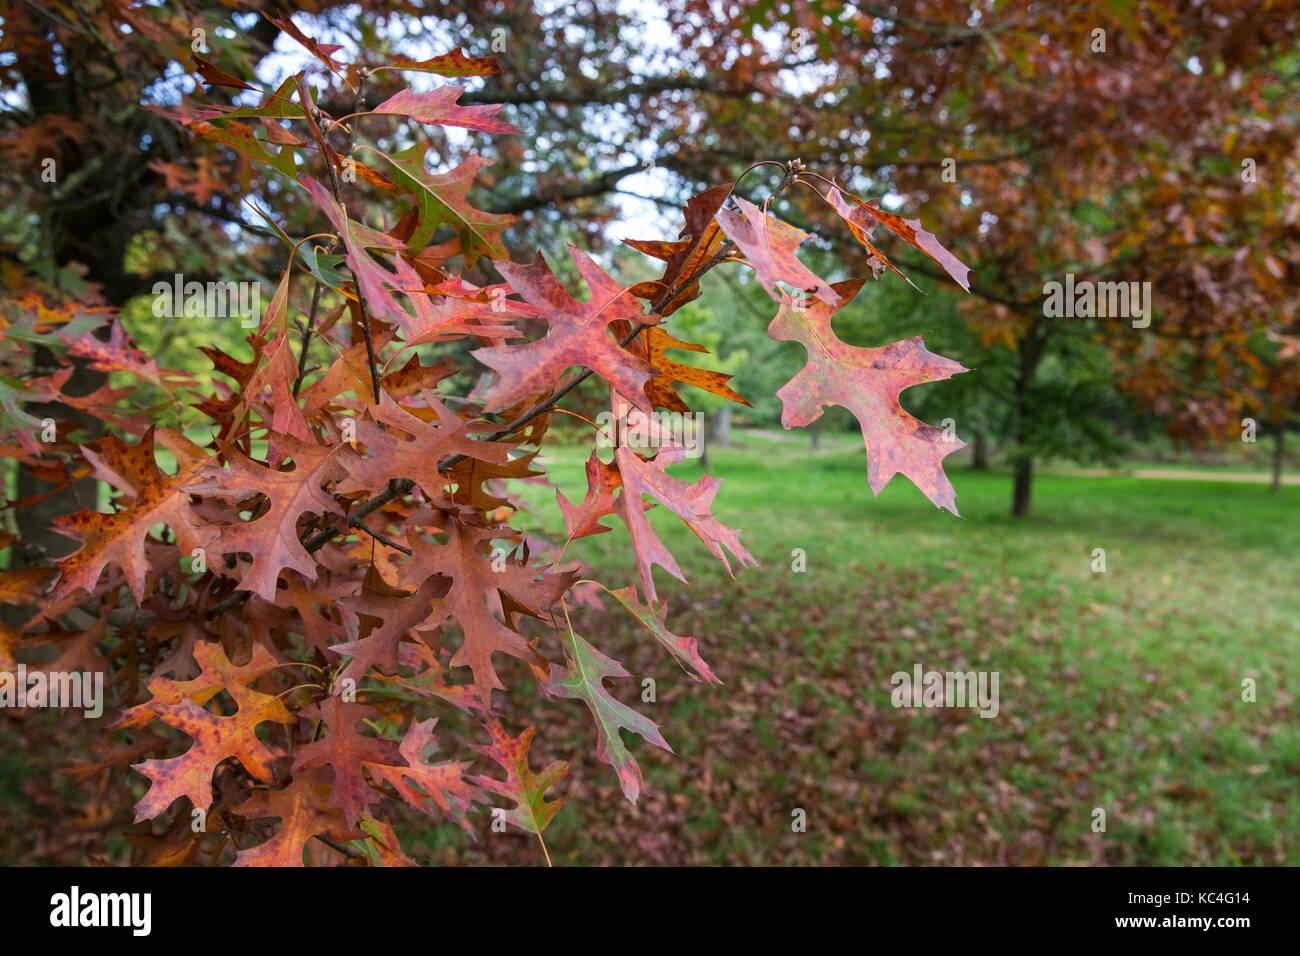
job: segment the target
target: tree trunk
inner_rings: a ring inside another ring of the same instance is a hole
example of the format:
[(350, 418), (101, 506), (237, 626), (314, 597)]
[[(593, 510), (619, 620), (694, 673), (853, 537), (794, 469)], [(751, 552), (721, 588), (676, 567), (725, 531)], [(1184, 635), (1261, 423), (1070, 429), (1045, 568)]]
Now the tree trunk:
[(706, 445), (713, 444), (719, 447), (729, 447), (732, 416), (732, 409), (730, 405), (725, 405), (715, 413), (706, 415), (704, 431)]
[(1015, 448), (1012, 516), (1023, 517), (1030, 513), (1033, 466), (1032, 454), (1029, 449), (1029, 441), (1032, 430), (1029, 419), (1031, 389), (1037, 368), (1044, 354), (1051, 327), (1043, 323), (1041, 316), (1035, 313), (1031, 324), (1018, 346), (1020, 369), (1014, 383), (1013, 403)]
[[(72, 135), (51, 153), (63, 188), (40, 208), (41, 260), (61, 267), (76, 261), (86, 266), (85, 281), (100, 286), (106, 304), (119, 307), (151, 285), (126, 269), (126, 251), (132, 238), (157, 226), (151, 206), (162, 174), (150, 171), (150, 161), (174, 157), (164, 144), (175, 138), (170, 123), (138, 108), (141, 80), (139, 76), (121, 76), (120, 82), (96, 91), (93, 102), (83, 102), (70, 74), (56, 82), (52, 56), (35, 55), (17, 60), (28, 96), (27, 113), (61, 127), (67, 117), (81, 115), (124, 116), (124, 126), (117, 131), (123, 142), (139, 143), (146, 132), (152, 142), (148, 148), (104, 151), (86, 157)], [(9, 568), (17, 569), (63, 557), (80, 546), (74, 539), (54, 532), (51, 519), (85, 508), (96, 511), (99, 483), (88, 476), (33, 504), (12, 511), (20, 540), (10, 551)], [(104, 429), (98, 419), (59, 403), (29, 403), (24, 410), (38, 419), (49, 417), (81, 425), (82, 441), (94, 440)], [(64, 393), (79, 396), (93, 392), (107, 380), (106, 373), (92, 369), (86, 360), (78, 358)], [(258, 58), (272, 50), (279, 30), (272, 22), (260, 19), (246, 35), (254, 41)], [(18, 500), (49, 491), (50, 485), (21, 468), (13, 485)], [(87, 39), (68, 37), (60, 58), (67, 62), (96, 62)], [(34, 374), (46, 373), (55, 366), (47, 350), (38, 347), (33, 357)], [(50, 28), (62, 21), (31, 4)], [(71, 189), (63, 177), (77, 169), (82, 181)], [(24, 615), (32, 609), (9, 608)]]
[(1272, 492), (1279, 493), (1282, 485), (1282, 476), (1285, 432), (1286, 428), (1286, 421), (1285, 416), (1278, 425), (1275, 440), (1272, 468)]
[(813, 451), (819, 448), (819, 428), (817, 422), (813, 422), (809, 427), (810, 447)]
[(987, 436), (985, 430), (977, 429), (974, 433), (974, 439), (972, 448), (973, 458), (972, 467), (976, 470), (986, 471), (989, 467), (989, 452)]
[(1030, 513), (1031, 499), (1032, 471), (1032, 458), (1025, 457), (1017, 459), (1015, 466), (1013, 492), (1013, 498), (1012, 515), (1018, 517), (1026, 516)]

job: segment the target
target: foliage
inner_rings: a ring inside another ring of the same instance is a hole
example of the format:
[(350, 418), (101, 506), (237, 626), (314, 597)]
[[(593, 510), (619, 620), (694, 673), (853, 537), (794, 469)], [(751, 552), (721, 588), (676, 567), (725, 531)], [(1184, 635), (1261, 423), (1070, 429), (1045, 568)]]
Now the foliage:
[[(75, 772), (104, 778), (129, 763), (148, 783), (133, 810), (139, 861), (302, 865), (303, 859), (404, 864), (389, 812), (400, 804), (474, 832), (474, 813), (504, 801), (492, 817), (541, 837), (558, 810), (565, 763), (531, 758), (536, 726), (510, 711), (504, 692), (527, 672), (548, 696), (582, 702), (595, 722), (595, 750), (634, 804), (645, 782), (622, 731), (670, 751), (659, 726), (611, 693), (627, 670), (572, 627), (571, 609), (602, 600), (564, 553), (569, 541), (611, 530), (600, 521), (613, 515), (628, 529), (639, 580), (608, 592), (691, 677), (717, 682), (695, 640), (672, 633), (652, 569), (686, 577), (645, 513), (657, 505), (681, 521), (727, 571), (756, 563), (738, 534), (713, 515), (719, 479), (680, 480), (668, 471), (685, 453), (657, 413), (690, 411), (672, 383), (688, 383), (737, 402), (726, 376), (667, 358), (666, 351), (696, 348), (665, 326), (715, 266), (745, 265), (780, 308), (768, 335), (805, 346), (809, 365), (780, 390), (788, 425), (810, 422), (830, 403), (847, 406), (861, 421), (872, 491), (903, 473), (937, 505), (955, 512), (955, 493), (939, 463), (954, 447), (898, 405), (901, 390), (964, 370), (927, 350), (918, 337), (878, 349), (855, 348), (834, 338), (830, 314), (853, 299), (865, 280), (827, 283), (795, 255), (808, 234), (770, 214), (772, 202), (794, 184), (822, 189), (868, 250), (874, 275), (886, 260), (869, 240), (876, 222), (937, 262), (963, 287), (967, 269), (913, 221), (881, 212), (792, 162), (759, 164), (689, 200), (678, 239), (632, 244), (665, 266), (661, 277), (623, 285), (574, 245), (568, 251), (585, 296), (575, 299), (540, 253), (528, 264), (509, 260), (502, 233), (514, 219), (474, 208), (468, 191), (487, 163), (474, 156), (439, 174), (426, 168), (423, 127), (512, 134), (495, 104), (463, 103), (457, 84), (394, 91), (371, 110), (363, 106), (371, 69), (346, 64), (288, 20), (267, 17), (319, 63), (264, 90), (214, 59), (192, 58), (202, 80), (237, 100), (157, 110), (223, 155), (305, 195), (317, 226), (281, 222), (274, 205), (261, 213), (284, 244), (284, 267), (241, 359), (216, 346), (202, 349), (215, 371), (212, 386), (162, 365), (130, 339), (115, 309), (22, 287), (6, 303), (0, 344), (9, 457), (59, 491), (86, 477), (114, 489), (111, 511), (82, 508), (55, 521), (81, 547), (56, 561), (0, 577), (5, 602), (38, 609), (21, 628), (0, 631), (5, 661), (53, 645), (40, 670), (101, 672), (121, 708), (101, 758)], [(587, 496), (575, 504), (562, 497), (564, 543), (521, 530), (519, 488), (546, 481), (536, 462), (562, 398), (590, 377), (599, 378), (619, 423), (648, 422), (649, 446), (618, 444), (609, 462), (590, 452)], [(436, 716), (450, 705), (481, 725), (477, 754), (434, 754)], [(454, 51), (426, 61), (396, 60), (380, 68), (455, 77), (493, 73), (495, 62)], [(66, 387), (75, 367), (127, 375), (136, 385), (81, 394)], [(782, 176), (760, 208), (739, 194), (744, 179), (765, 164)], [(394, 124), (414, 145), (397, 151), (358, 142), (370, 124)], [(72, 410), (110, 429), (93, 441), (65, 417)], [(174, 410), (187, 432), (160, 422), (141, 394)], [(500, 280), (476, 285), (465, 272), (483, 259)], [(37, 350), (55, 364), (51, 372), (31, 368)], [(26, 409), (34, 402), (55, 410), (40, 420)]]

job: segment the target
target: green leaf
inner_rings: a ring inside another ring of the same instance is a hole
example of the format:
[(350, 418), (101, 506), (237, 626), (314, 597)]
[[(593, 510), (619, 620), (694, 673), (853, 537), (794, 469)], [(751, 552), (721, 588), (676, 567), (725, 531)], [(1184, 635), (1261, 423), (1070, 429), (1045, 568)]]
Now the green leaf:
[[(320, 281), (331, 288), (339, 289), (353, 280), (350, 275), (338, 272), (335, 268), (346, 259), (343, 255), (328, 253), (316, 247), (310, 241), (297, 246), (297, 260), (299, 265), (307, 270)], [(256, 206), (250, 203), (250, 207), (275, 231), (284, 242), (292, 248), (297, 245), (269, 215)]]
[(450, 224), (460, 237), (466, 263), (472, 263), (482, 256), (503, 260), (509, 256), (500, 238), (501, 231), (516, 221), (516, 217), (485, 212), (474, 208), (467, 200), (467, 191), (480, 169), (493, 163), (489, 160), (472, 153), (461, 163), (447, 173), (432, 175), (425, 171), (424, 159), (429, 143), (419, 143), (401, 152), (390, 155), (369, 147), (364, 147), (384, 157), (391, 164), (395, 182), (416, 199), (419, 212), (419, 221), (408, 242), (409, 249), (416, 250), (424, 248), (441, 225)]
[(635, 805), (643, 783), (641, 771), (621, 738), (620, 731), (626, 729), (637, 733), (646, 741), (671, 753), (672, 749), (661, 735), (657, 724), (612, 697), (602, 684), (603, 679), (631, 676), (620, 664), (602, 653), (570, 628), (560, 631), (569, 667), (552, 667), (545, 688), (548, 693), (558, 697), (584, 701), (595, 720), (598, 734), (597, 757), (616, 769), (622, 791), (627, 799)]
[(528, 764), (528, 749), (535, 733), (535, 727), (530, 726), (517, 738), (511, 738), (495, 720), (486, 725), (493, 739), (490, 745), (474, 745), (475, 750), (491, 759), (505, 769), (507, 775), (505, 781), (483, 776), (468, 777), (469, 781), (493, 793), (515, 801), (516, 807), (502, 813), (505, 820), (528, 832), (540, 835), (544, 831), (560, 808), (564, 798), (546, 801), (546, 790), (568, 774), (568, 764), (562, 760), (549, 763), (538, 775), (532, 772)]
[(641, 603), (634, 584), (617, 590), (603, 589), (622, 604), (686, 670), (705, 682), (722, 684), (700, 656), (696, 639), (689, 637), (679, 637), (666, 628), (667, 602), (660, 602), (657, 609)]

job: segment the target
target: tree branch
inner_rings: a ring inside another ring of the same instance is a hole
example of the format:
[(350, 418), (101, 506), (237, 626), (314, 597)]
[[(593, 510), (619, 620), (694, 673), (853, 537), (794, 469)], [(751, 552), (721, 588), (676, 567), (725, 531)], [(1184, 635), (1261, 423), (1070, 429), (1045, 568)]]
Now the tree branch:
[(497, 214), (516, 214), (533, 210), (560, 202), (593, 197), (616, 191), (618, 183), (624, 178), (635, 173), (644, 171), (648, 168), (643, 162), (607, 171), (591, 180), (555, 186), (518, 198), (495, 207), (491, 211)]

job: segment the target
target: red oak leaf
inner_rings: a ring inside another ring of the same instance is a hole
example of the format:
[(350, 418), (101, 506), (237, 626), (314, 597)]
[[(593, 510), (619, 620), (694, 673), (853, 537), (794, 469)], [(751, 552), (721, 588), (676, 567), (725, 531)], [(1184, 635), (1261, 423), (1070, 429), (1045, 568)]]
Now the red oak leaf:
[(427, 343), (436, 343), (474, 336), (485, 344), (499, 344), (505, 339), (522, 337), (522, 333), (509, 323), (512, 319), (536, 315), (536, 310), (521, 303), (502, 297), (492, 301), (451, 297), (428, 298), (428, 308), (420, 308), (401, 325), (405, 336), (404, 349)]
[(657, 373), (651, 364), (620, 346), (610, 333), (610, 323), (621, 321), (634, 323), (657, 322), (657, 318), (644, 314), (635, 296), (617, 283), (580, 249), (568, 246), (576, 268), (591, 290), (587, 303), (578, 303), (560, 284), (540, 254), (531, 264), (497, 263), (497, 269), (526, 302), (536, 307), (550, 326), (547, 337), (522, 345), (503, 345), (473, 351), (474, 358), (498, 373), (498, 381), (484, 394), (485, 411), (495, 411), (512, 405), (532, 395), (552, 391), (567, 368), (577, 366), (591, 368), (635, 406), (650, 411), (644, 385)]
[(267, 498), (267, 509), (249, 521), (223, 524), (212, 548), (223, 554), (242, 552), (252, 554), (252, 566), (239, 583), (241, 588), (255, 593), (267, 601), (274, 602), (279, 572), (289, 567), (312, 581), (316, 576), (317, 563), (302, 545), (297, 525), (301, 514), (343, 514), (343, 509), (321, 485), (342, 478), (343, 470), (336, 458), (339, 447), (323, 447), (284, 436), (275, 436), (279, 447), (294, 460), (294, 469), (284, 472), (247, 457), (236, 446), (220, 443), (229, 467), (210, 465), (198, 472), (200, 480), (185, 489), (194, 494), (240, 500), (259, 493)]
[(412, 668), (416, 672), (410, 677), (398, 676), (380, 679), (389, 682), (402, 691), (432, 700), (440, 699), (449, 703), (468, 714), (483, 707), (475, 695), (472, 685), (452, 685), (445, 682), (446, 672), (440, 659), (430, 647), (417, 643), (402, 643), (398, 649), (399, 664)]
[(192, 53), (191, 58), (195, 66), (195, 70), (199, 73), (205, 84), (228, 87), (243, 90), (256, 90), (256, 88), (239, 78), (223, 70), (214, 64)]
[(667, 614), (667, 603), (661, 601), (656, 609), (640, 602), (635, 584), (616, 590), (608, 590), (609, 594), (617, 600), (637, 619), (689, 674), (709, 683), (722, 684), (699, 654), (696, 638), (676, 636), (666, 626)]
[[(405, 244), (402, 240), (369, 227), (349, 217), (346, 211), (322, 185), (311, 177), (304, 174), (299, 181), (329, 219), (344, 241), (348, 268), (352, 271), (357, 290), (374, 314), (381, 318), (391, 319), (412, 336), (437, 324), (437, 317), (422, 317), (403, 308), (394, 297), (395, 291), (404, 294), (414, 309), (433, 310), (429, 298), (424, 292), (424, 283), (416, 269), (400, 256)], [(368, 253), (368, 249), (381, 249), (393, 257), (392, 269), (386, 267)]]
[(281, 818), (281, 826), (274, 836), (259, 845), (239, 852), (234, 865), (240, 867), (255, 866), (302, 867), (303, 853), (309, 841), (322, 834), (334, 841), (343, 841), (363, 838), (366, 834), (350, 829), (346, 824), (343, 813), (329, 805), (331, 789), (327, 774), (321, 769), (310, 773), (296, 774), (287, 786), (279, 790), (259, 790), (235, 808), (235, 813), (248, 820), (270, 817)]
[[(427, 494), (437, 495), (446, 491), (450, 479), (437, 468), (443, 458), (456, 454), (506, 465), (512, 445), (501, 442), (476, 441), (470, 437), (471, 423), (439, 402), (430, 391), (422, 393), (424, 407), (419, 409), (399, 405), (383, 392), (379, 405), (370, 405), (355, 422), (357, 441), (365, 446), (366, 456), (344, 455), (339, 460), (348, 474), (338, 487), (339, 493), (348, 494), (383, 487), (391, 477), (412, 478)], [(492, 427), (481, 424), (473, 427), (482, 430)]]
[(406, 116), (424, 124), (460, 127), (492, 133), (520, 133), (519, 129), (504, 121), (494, 118), (501, 108), (501, 104), (458, 106), (456, 102), (464, 90), (458, 86), (449, 84), (425, 93), (415, 93), (405, 88), (373, 109), (372, 113)]
[[(250, 659), (246, 664), (237, 665), (230, 661), (219, 642), (204, 641), (193, 643), (192, 655), (200, 670), (198, 676), (189, 680), (175, 680), (159, 676), (151, 678), (146, 684), (152, 695), (151, 700), (124, 711), (116, 726), (125, 727), (143, 727), (152, 719), (159, 717), (158, 705), (176, 705), (184, 698), (188, 698), (201, 707), (222, 690), (234, 684), (246, 685), (277, 667), (279, 663), (265, 646), (253, 643)], [(282, 706), (279, 710), (272, 709), (276, 719), (288, 720), (288, 714)]]
[(373, 668), (385, 674), (397, 673), (400, 644), (414, 631), (436, 631), (445, 618), (447, 605), (443, 600), (451, 584), (450, 579), (436, 572), (429, 574), (413, 593), (387, 584), (373, 567), (368, 570), (361, 595), (341, 599), (340, 604), (358, 615), (361, 620), (361, 635), (357, 640), (331, 647), (332, 653), (353, 658), (339, 676), (343, 679), (359, 680)]
[(108, 341), (104, 341), (91, 334), (70, 335), (60, 332), (60, 337), (66, 344), (69, 355), (88, 359), (91, 367), (97, 370), (106, 372), (127, 371), (136, 379), (153, 384), (169, 392), (179, 383), (192, 382), (192, 377), (185, 373), (170, 371), (164, 373), (160, 371), (154, 359), (134, 345), (128, 337), (124, 325), (114, 322), (110, 327), (110, 337)]
[(372, 73), (388, 70), (417, 71), (457, 77), (499, 74), (501, 70), (495, 57), (486, 57), (472, 58), (465, 55), (461, 49), (457, 48), (447, 53), (423, 61), (415, 61), (405, 57), (397, 57), (384, 64), (371, 68)]
[(169, 477), (159, 470), (154, 456), (155, 430), (151, 427), (136, 446), (127, 445), (110, 434), (82, 452), (95, 467), (95, 478), (108, 482), (128, 496), (129, 505), (114, 514), (103, 514), (83, 509), (69, 516), (52, 519), (55, 525), (84, 543), (82, 547), (56, 564), (62, 574), (49, 596), (49, 604), (56, 604), (77, 588), (92, 591), (106, 565), (112, 563), (120, 566), (137, 601), (143, 603), (148, 562), (145, 553), (145, 541), (154, 525), (165, 522), (176, 534), (178, 546), (186, 553), (209, 542), (213, 534), (201, 525), (184, 489), (207, 456), (202, 449), (168, 429), (157, 433), (162, 443), (176, 454), (179, 466), (177, 475)]
[(402, 851), (394, 828), (386, 821), (366, 817), (361, 821), (360, 828), (370, 836), (369, 846), (373, 848), (380, 864), (386, 867), (415, 867), (419, 865)]
[(564, 798), (546, 801), (546, 791), (569, 773), (565, 761), (554, 761), (543, 768), (540, 774), (534, 774), (528, 765), (528, 750), (536, 730), (530, 726), (517, 738), (511, 738), (497, 721), (491, 721), (486, 725), (493, 741), (488, 745), (475, 745), (473, 749), (493, 760), (507, 772), (505, 781), (485, 776), (470, 776), (468, 780), (497, 795), (514, 801), (515, 806), (503, 812), (503, 819), (528, 832), (541, 835), (561, 807)]
[(643, 495), (649, 495), (679, 517), (723, 564), (730, 575), (732, 569), (724, 551), (729, 551), (745, 566), (757, 566), (756, 559), (739, 543), (739, 532), (724, 526), (711, 515), (712, 503), (722, 480), (705, 475), (692, 484), (670, 476), (665, 470), (667, 465), (684, 461), (685, 453), (682, 448), (662, 447), (651, 461), (644, 460), (628, 447), (617, 447), (614, 454), (623, 486), (615, 511), (628, 527), (636, 552), (643, 589), (651, 602), (659, 602), (652, 575), (652, 566), (658, 563), (681, 581), (686, 580), (677, 563), (654, 532), (641, 505)]
[(804, 291), (832, 306), (838, 298), (826, 282), (806, 267), (796, 256), (797, 247), (810, 235), (770, 215), (738, 196), (732, 196), (741, 212), (719, 209), (716, 215), (717, 223), (742, 252), (755, 271), (760, 284), (775, 301), (782, 301), (776, 283), (782, 282)]
[(188, 696), (176, 698), (173, 690), (164, 687), (162, 697), (147, 703), (160, 720), (194, 738), (192, 746), (181, 756), (168, 759), (150, 759), (133, 767), (152, 781), (150, 789), (136, 805), (135, 822), (156, 817), (180, 797), (187, 797), (195, 809), (207, 810), (212, 801), (212, 777), (217, 765), (229, 757), (235, 757), (250, 774), (263, 781), (271, 782), (271, 762), (277, 757), (256, 735), (256, 726), (267, 721), (289, 723), (293, 720), (278, 698), (255, 691), (241, 682), (230, 682), (222, 687), (237, 704), (237, 712), (228, 716), (217, 715), (205, 709)]
[[(624, 240), (627, 245), (663, 261), (667, 264), (660, 285), (664, 289), (671, 288), (696, 275), (719, 250), (723, 238), (715, 216), (732, 192), (731, 185), (719, 185), (711, 188), (689, 199), (684, 209), (684, 224), (679, 234), (682, 238), (674, 242), (631, 240)], [(699, 297), (700, 293), (699, 281), (687, 282), (662, 308), (661, 315), (667, 317), (687, 302)], [(651, 293), (656, 296), (662, 294), (661, 289)]]
[(27, 606), (37, 603), (43, 595), (45, 582), (56, 573), (56, 569), (47, 567), (33, 567), (0, 573), (0, 603)]
[(788, 297), (767, 331), (774, 340), (801, 342), (808, 351), (808, 364), (776, 393), (783, 403), (782, 425), (786, 428), (806, 425), (819, 418), (824, 407), (833, 403), (850, 409), (860, 422), (867, 453), (869, 486), (877, 495), (895, 474), (904, 474), (937, 506), (957, 514), (954, 490), (942, 467), (942, 459), (965, 443), (947, 438), (943, 429), (920, 422), (904, 410), (897, 400), (901, 391), (914, 385), (945, 379), (967, 370), (959, 363), (928, 352), (919, 336), (874, 349), (845, 345), (832, 330), (833, 316), (855, 296), (865, 280), (850, 280), (833, 286), (840, 298), (834, 307), (818, 302), (799, 303)]
[(393, 786), (402, 800), (417, 810), (432, 815), (431, 802), (473, 836), (467, 814), (473, 803), (487, 803), (483, 793), (465, 779), (464, 771), (470, 763), (451, 761), (435, 764), (425, 763), (421, 755), (433, 741), (432, 731), (437, 721), (432, 719), (413, 722), (400, 745), (400, 754), (406, 765), (365, 763), (376, 782), (387, 782)]
[(299, 747), (292, 768), (296, 776), (299, 771), (329, 767), (333, 775), (333, 785), (327, 804), (341, 811), (349, 827), (355, 827), (368, 806), (379, 802), (381, 797), (363, 776), (363, 763), (392, 764), (400, 760), (396, 743), (357, 732), (356, 723), (379, 714), (375, 708), (343, 700), (339, 695), (331, 695), (299, 712), (299, 716), (321, 721), (330, 728), (326, 735)]
[(392, 164), (395, 184), (416, 198), (419, 220), (407, 242), (411, 251), (417, 251), (429, 244), (440, 225), (452, 225), (461, 240), (461, 247), (467, 266), (483, 256), (505, 260), (507, 255), (500, 233), (517, 220), (515, 216), (489, 213), (474, 208), (468, 201), (467, 192), (482, 167), (491, 165), (491, 161), (471, 152), (459, 165), (444, 174), (429, 174), (425, 168), (425, 156), (429, 143), (423, 141), (395, 154), (380, 153)]
[(492, 654), (502, 652), (521, 659), (533, 656), (524, 638), (496, 617), (490, 604), (496, 596), (509, 595), (512, 608), (537, 617), (554, 604), (575, 577), (572, 573), (543, 573), (543, 569), (525, 566), (518, 556), (499, 551), (494, 555), (485, 553), (491, 541), (508, 537), (514, 533), (506, 527), (470, 524), (451, 514), (446, 521), (447, 544), (413, 541), (414, 561), (403, 570), (403, 585), (433, 569), (450, 577), (453, 583), (439, 606), (445, 610), (444, 621), (456, 620), (464, 639), (449, 662), (452, 667), (470, 667), (477, 695), (485, 707), (490, 707), (492, 689), (504, 689), (492, 662)]
[[(271, 431), (307, 442), (312, 441), (312, 434), (292, 389), (297, 373), (297, 359), (289, 338), (288, 301), (290, 270), (286, 269), (261, 321), (257, 336), (270, 342), (258, 350), (258, 358), (266, 360), (258, 365), (243, 390), (243, 401), (236, 417), (265, 390), (269, 390), (272, 413), (269, 423)], [(273, 441), (272, 455), (279, 446)]]
[(969, 268), (942, 246), (934, 235), (924, 230), (919, 220), (908, 220), (850, 196), (848, 201), (838, 188), (831, 186), (822, 197), (843, 219), (860, 243), (892, 270), (901, 276), (901, 272), (868, 241), (875, 224), (880, 223), (937, 263), (965, 290), (969, 291)]
[(301, 31), (287, 15), (276, 16), (263, 12), (265, 18), (300, 44), (329, 69), (347, 81), (352, 88), (356, 89), (355, 81), (349, 78), (344, 64), (333, 59), (332, 55), (343, 47), (333, 44), (321, 44)]
[(542, 472), (532, 470), (531, 465), (538, 452), (531, 452), (514, 458), (503, 464), (472, 457), (466, 458), (447, 470), (446, 474), (449, 485), (454, 487), (447, 497), (456, 503), (482, 509), (487, 513), (499, 508), (517, 508), (515, 503), (492, 490), (504, 479), (521, 479), (526, 480), (540, 476)]
[(600, 523), (600, 519), (615, 512), (615, 492), (622, 487), (621, 475), (616, 465), (606, 464), (599, 459), (597, 452), (593, 449), (586, 464), (588, 491), (580, 505), (573, 505), (557, 488), (557, 499), (565, 522), (568, 539), (573, 540), (610, 531), (609, 527)]
[[(376, 315), (394, 321), (404, 333), (407, 346), (471, 335), (497, 340), (520, 335), (514, 328), (503, 323), (514, 317), (530, 315), (535, 311), (521, 303), (505, 299), (508, 289), (486, 299), (486, 304), (455, 301), (466, 297), (459, 285), (450, 286), (446, 295), (432, 295), (419, 270), (402, 255), (407, 243), (393, 235), (380, 232), (348, 217), (347, 212), (319, 182), (304, 174), (300, 181), (344, 240), (347, 264), (353, 275), (358, 292)], [(391, 266), (382, 263), (369, 253), (371, 249), (380, 250), (391, 259)], [(398, 293), (404, 297), (408, 307), (403, 307), (397, 298)]]
[(727, 385), (732, 375), (686, 365), (667, 357), (666, 352), (671, 349), (681, 349), (708, 354), (708, 349), (701, 345), (680, 340), (663, 329), (656, 327), (646, 330), (630, 344), (636, 353), (644, 356), (660, 373), (645, 386), (647, 394), (654, 405), (675, 412), (687, 413), (692, 411), (677, 393), (672, 383), (677, 382), (692, 386), (749, 407), (750, 403)]
[(277, 591), (277, 601), (281, 607), (295, 609), (301, 622), (294, 629), (302, 633), (307, 643), (318, 650), (324, 651), (338, 638), (343, 635), (343, 627), (328, 613), (340, 599), (356, 593), (356, 581), (318, 567), (316, 581), (310, 581), (293, 571), (284, 572), (283, 579), (287, 586)]

